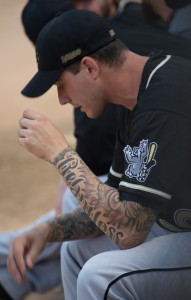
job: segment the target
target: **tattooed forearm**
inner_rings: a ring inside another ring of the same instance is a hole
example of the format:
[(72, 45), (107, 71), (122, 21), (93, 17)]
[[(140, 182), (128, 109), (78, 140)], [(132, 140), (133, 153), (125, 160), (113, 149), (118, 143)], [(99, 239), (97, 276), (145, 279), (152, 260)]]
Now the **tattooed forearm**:
[(94, 237), (98, 236), (103, 233), (90, 219), (87, 215), (81, 208), (76, 209), (70, 213), (65, 214), (62, 216), (57, 217), (50, 221), (48, 221), (48, 223), (51, 229), (51, 233), (49, 237), (49, 241), (53, 242), (55, 241), (59, 242), (87, 238)]
[(92, 221), (106, 234), (121, 247), (126, 248), (132, 247), (141, 243), (144, 241), (150, 229), (156, 218), (157, 213), (137, 203), (128, 201), (120, 201), (119, 196), (119, 191), (101, 182), (91, 171), (85, 164), (74, 150), (69, 147), (63, 151), (54, 159), (53, 163), (59, 171), (84, 210)]

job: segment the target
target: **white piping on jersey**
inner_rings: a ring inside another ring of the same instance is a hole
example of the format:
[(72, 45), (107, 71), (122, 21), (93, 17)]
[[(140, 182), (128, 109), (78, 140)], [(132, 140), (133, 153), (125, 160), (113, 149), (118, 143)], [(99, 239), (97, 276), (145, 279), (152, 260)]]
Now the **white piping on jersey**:
[(120, 185), (130, 188), (143, 191), (148, 192), (153, 194), (158, 195), (166, 199), (170, 200), (172, 196), (166, 193), (155, 189), (140, 185), (134, 184), (129, 183), (124, 181), (121, 181), (119, 185)]
[(122, 174), (118, 173), (112, 169), (112, 166), (110, 169), (110, 173), (114, 176), (118, 178), (121, 178), (122, 176)]
[(151, 73), (149, 77), (146, 85), (146, 89), (147, 89), (153, 76), (155, 72), (167, 62), (171, 57), (171, 55), (167, 55), (165, 59), (158, 65), (157, 66)]

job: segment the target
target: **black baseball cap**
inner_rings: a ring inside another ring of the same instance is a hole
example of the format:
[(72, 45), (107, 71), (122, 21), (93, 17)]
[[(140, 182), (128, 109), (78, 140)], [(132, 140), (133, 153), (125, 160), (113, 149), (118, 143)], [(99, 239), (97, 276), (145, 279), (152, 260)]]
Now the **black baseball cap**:
[(36, 74), (21, 92), (24, 95), (28, 97), (37, 97), (43, 94), (57, 81), (61, 74), (67, 66), (87, 55), (90, 55), (111, 42), (116, 39), (115, 32), (113, 31), (102, 17), (95, 13), (87, 10), (79, 10), (76, 9), (65, 12), (51, 20), (41, 31), (36, 42), (36, 54), (38, 67), (38, 71)]
[(57, 15), (61, 13), (69, 10), (74, 9), (74, 7), (71, 2), (70, 0), (28, 0), (21, 13), (21, 20), (26, 34), (31, 41), (32, 41), (34, 45), (36, 42), (37, 37), (42, 28), (52, 19)]

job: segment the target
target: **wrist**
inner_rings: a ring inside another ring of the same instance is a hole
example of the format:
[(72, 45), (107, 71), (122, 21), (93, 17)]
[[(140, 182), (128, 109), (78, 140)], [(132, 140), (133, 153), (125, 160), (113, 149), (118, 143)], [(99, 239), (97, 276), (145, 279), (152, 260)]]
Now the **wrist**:
[(60, 161), (62, 159), (63, 159), (64, 154), (67, 150), (68, 152), (68, 149), (71, 149), (69, 145), (67, 144), (63, 144), (65, 145), (61, 145), (57, 150), (57, 151), (52, 152), (54, 153), (49, 154), (49, 158), (48, 161), (53, 165), (56, 167), (56, 166), (59, 160)]
[(50, 241), (51, 232), (51, 228), (48, 223), (49, 222), (44, 222), (46, 223), (42, 223), (38, 225), (36, 229), (41, 237), (42, 239), (42, 241), (43, 239), (45, 243)]
[(68, 144), (66, 147), (62, 148), (63, 149), (58, 152), (57, 153), (56, 155), (52, 155), (49, 160), (49, 162), (53, 165), (58, 169), (59, 163), (64, 160), (66, 153), (71, 152), (69, 151), (73, 151), (73, 150)]

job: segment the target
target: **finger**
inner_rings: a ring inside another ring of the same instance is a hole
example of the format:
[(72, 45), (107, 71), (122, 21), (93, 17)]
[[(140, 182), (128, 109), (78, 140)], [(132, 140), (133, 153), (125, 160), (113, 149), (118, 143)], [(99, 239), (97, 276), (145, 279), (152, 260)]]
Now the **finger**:
[(23, 138), (18, 138), (18, 144), (21, 146), (25, 147), (26, 143), (26, 138), (25, 138), (21, 137)]
[(17, 283), (21, 283), (24, 282), (25, 278), (25, 272), (21, 273), (20, 270), (19, 270), (17, 265), (13, 259), (12, 261), (9, 257), (7, 260), (7, 268), (10, 273)]
[(28, 268), (32, 269), (36, 261), (38, 255), (41, 250), (39, 247), (39, 241), (38, 243), (34, 243), (32, 247), (30, 249), (26, 256), (25, 261)]
[(31, 232), (31, 238), (32, 242), (30, 245), (30, 247), (26, 256), (26, 263), (27, 267), (32, 268), (34, 264), (36, 261), (37, 257), (39, 254), (44, 248), (46, 243), (50, 228), (46, 223), (41, 223), (34, 229)]
[(26, 269), (24, 258), (24, 250), (22, 247), (19, 251), (17, 244), (16, 244), (13, 242), (11, 242), (10, 246), (9, 255), (7, 261), (7, 267), (9, 271), (18, 283), (20, 283), (24, 281)]
[(34, 120), (38, 118), (40, 115), (40, 114), (31, 110), (25, 110), (23, 113), (23, 117), (30, 120)]
[(26, 138), (27, 137), (29, 133), (27, 129), (26, 129), (23, 128), (19, 130), (18, 134), (19, 138)]
[(36, 260), (37, 254), (38, 254), (35, 250), (35, 249), (32, 250), (31, 248), (31, 250), (26, 256), (25, 261), (28, 268), (32, 269)]
[(25, 118), (21, 118), (19, 121), (20, 128), (27, 129), (25, 128), (30, 128), (31, 124), (32, 124), (32, 120)]

